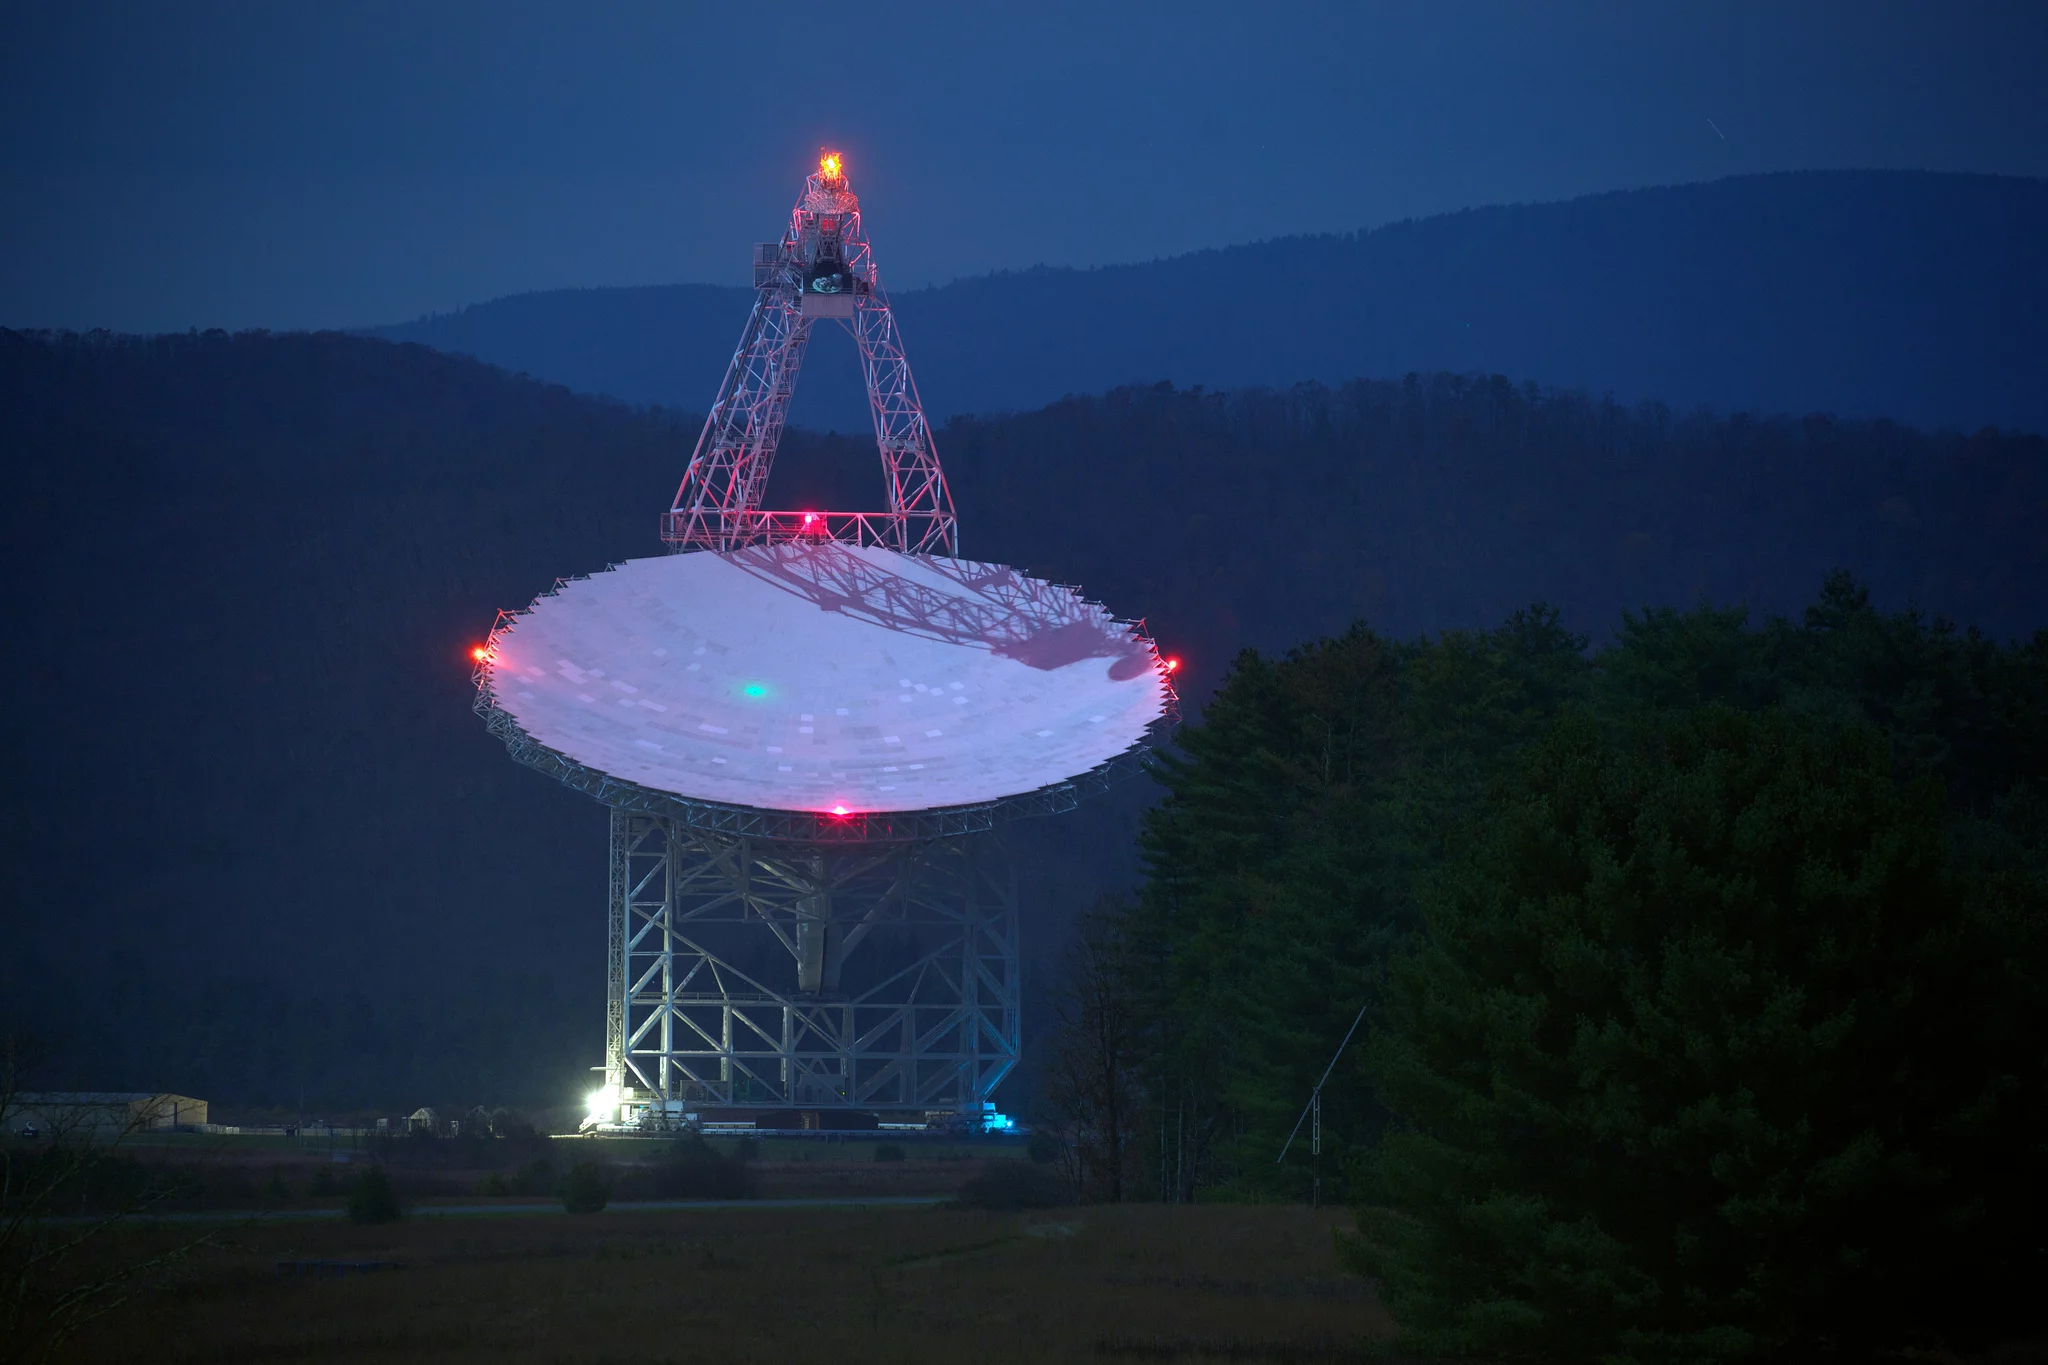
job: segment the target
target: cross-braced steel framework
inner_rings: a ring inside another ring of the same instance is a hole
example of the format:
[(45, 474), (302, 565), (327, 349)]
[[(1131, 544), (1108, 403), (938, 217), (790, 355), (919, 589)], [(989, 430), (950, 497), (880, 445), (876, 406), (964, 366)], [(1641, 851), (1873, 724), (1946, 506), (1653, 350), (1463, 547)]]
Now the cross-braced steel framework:
[[(634, 1113), (677, 1116), (699, 1105), (767, 1109), (975, 1110), (1016, 1063), (1019, 1043), (1017, 896), (1006, 860), (992, 839), (954, 839), (874, 846), (791, 844), (706, 832), (675, 820), (613, 810), (606, 1080), (611, 1094), (639, 1093)], [(763, 944), (763, 930), (779, 950), (738, 967), (730, 958), (743, 935)], [(849, 969), (849, 956), (870, 937), (887, 937), (886, 950)]]
[(886, 511), (838, 515), (828, 534), (910, 553), (957, 554), (958, 544), (953, 504), (886, 294), (881, 285), (858, 206), (836, 154), (827, 153), (803, 186), (782, 241), (757, 245), (754, 270), (757, 300), (661, 531), (672, 549), (736, 550), (749, 545), (828, 533), (818, 513), (763, 511), (761, 502), (814, 323), (831, 320), (851, 331), (858, 349), (884, 476)]

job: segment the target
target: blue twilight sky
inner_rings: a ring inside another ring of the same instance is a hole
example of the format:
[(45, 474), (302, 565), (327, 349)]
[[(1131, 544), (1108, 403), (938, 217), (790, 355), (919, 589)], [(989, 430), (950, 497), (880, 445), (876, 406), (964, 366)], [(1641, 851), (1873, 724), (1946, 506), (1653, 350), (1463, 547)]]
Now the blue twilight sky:
[(1894, 3), (1231, 3), (848, 4), (192, 3), (5, 0), (0, 28), (0, 325), (165, 329), (390, 322), (507, 293), (565, 286), (745, 280), (749, 243), (773, 234), (820, 142), (844, 146), (888, 283), (897, 289), (1000, 268), (1125, 261), (1285, 234), (1350, 229), (1444, 210), (1766, 170), (1862, 166), (2048, 175), (2048, 4)]

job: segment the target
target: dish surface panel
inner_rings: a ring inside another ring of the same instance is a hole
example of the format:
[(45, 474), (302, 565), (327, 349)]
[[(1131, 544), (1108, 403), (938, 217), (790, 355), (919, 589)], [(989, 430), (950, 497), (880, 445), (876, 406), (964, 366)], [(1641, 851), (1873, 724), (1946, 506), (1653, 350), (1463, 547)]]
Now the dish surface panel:
[(973, 804), (1024, 794), (1087, 772), (1135, 746), (1164, 709), (1169, 691), (1149, 640), (1073, 591), (994, 566), (825, 542), (643, 558), (562, 586), (495, 633), (483, 666), (494, 700), (532, 739), (586, 766), (643, 786), (693, 799), (772, 810), (894, 812)]

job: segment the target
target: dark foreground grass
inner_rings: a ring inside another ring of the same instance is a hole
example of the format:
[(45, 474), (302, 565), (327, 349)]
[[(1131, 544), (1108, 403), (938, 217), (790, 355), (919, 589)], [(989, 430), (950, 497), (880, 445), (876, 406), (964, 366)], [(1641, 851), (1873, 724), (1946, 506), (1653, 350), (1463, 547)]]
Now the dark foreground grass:
[[(747, 1209), (466, 1220), (416, 1220), (383, 1227), (313, 1224), (242, 1226), (227, 1233), (230, 1245), (76, 1343), (65, 1359), (170, 1362), (704, 1362), (862, 1362), (1241, 1361), (1308, 1362), (1357, 1359), (1390, 1325), (1366, 1286), (1337, 1267), (1329, 1231), (1341, 1215), (1290, 1207), (1122, 1206), (1010, 1214), (934, 1209), (820, 1210)], [(278, 1261), (398, 1262), (399, 1270), (331, 1278), (279, 1278)]]

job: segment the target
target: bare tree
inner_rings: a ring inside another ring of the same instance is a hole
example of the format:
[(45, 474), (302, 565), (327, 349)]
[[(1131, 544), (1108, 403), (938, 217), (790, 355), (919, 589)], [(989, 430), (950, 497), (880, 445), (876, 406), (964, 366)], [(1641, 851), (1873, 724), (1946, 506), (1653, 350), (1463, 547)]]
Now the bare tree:
[(1080, 919), (1075, 939), (1062, 956), (1062, 979), (1053, 999), (1056, 1021), (1045, 1078), (1045, 1098), (1072, 1182), (1080, 1195), (1123, 1202), (1143, 1095), (1139, 1079), (1140, 1021), (1134, 977), (1135, 958), (1127, 931), (1124, 904), (1107, 898)]
[[(88, 1106), (59, 1106), (38, 1100), (24, 1089), (28, 1045), (11, 1034), (0, 1041), (0, 1365), (44, 1358), (88, 1323), (122, 1305), (173, 1266), (217, 1242), (218, 1232), (204, 1228), (167, 1242), (137, 1246), (110, 1235), (130, 1230), (180, 1187), (178, 1178), (146, 1171), (120, 1158), (119, 1147), (155, 1119), (147, 1109), (119, 1113)], [(32, 1120), (36, 1130), (32, 1138), (23, 1133)]]

